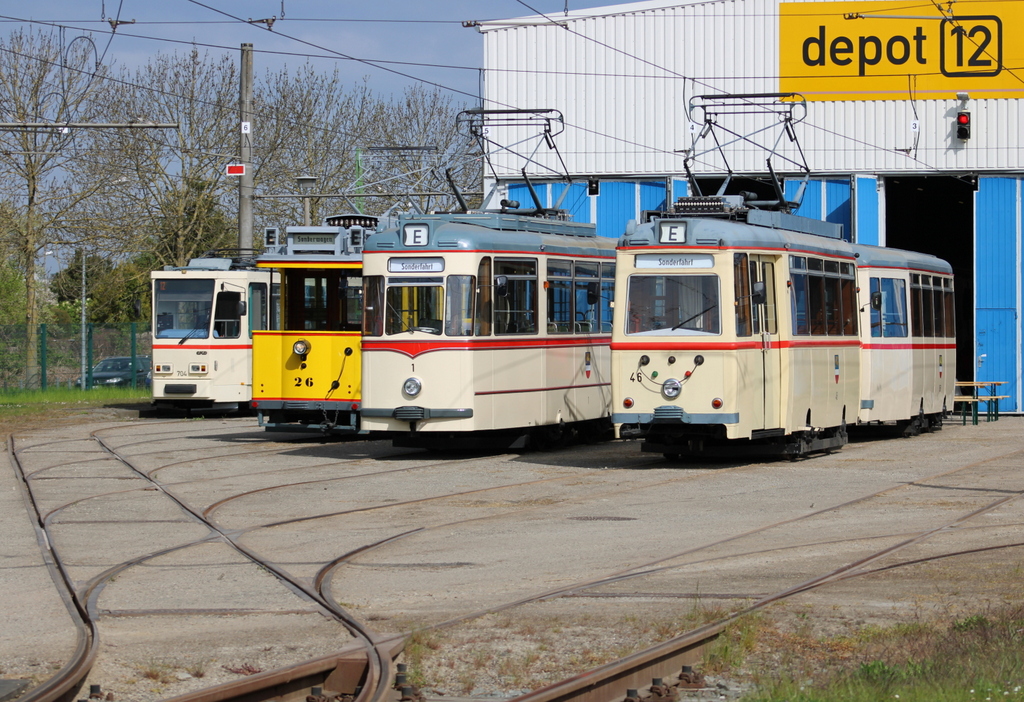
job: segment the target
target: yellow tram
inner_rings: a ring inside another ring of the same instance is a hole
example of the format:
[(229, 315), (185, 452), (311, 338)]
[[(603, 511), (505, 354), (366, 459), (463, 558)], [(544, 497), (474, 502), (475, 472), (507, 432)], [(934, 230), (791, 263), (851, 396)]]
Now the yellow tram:
[(257, 267), (275, 270), (281, 278), (280, 299), (274, 301), (282, 319), (276, 329), (256, 332), (253, 339), (253, 407), (257, 411), (260, 425), (269, 430), (311, 430), (329, 433), (355, 433), (359, 430), (362, 378), (361, 356), (362, 296), (362, 252), (365, 239), (377, 225), (377, 218), (360, 215), (349, 215), (327, 219), (328, 227), (288, 227), (281, 237), (279, 230), (268, 230), (265, 253), (257, 259)]

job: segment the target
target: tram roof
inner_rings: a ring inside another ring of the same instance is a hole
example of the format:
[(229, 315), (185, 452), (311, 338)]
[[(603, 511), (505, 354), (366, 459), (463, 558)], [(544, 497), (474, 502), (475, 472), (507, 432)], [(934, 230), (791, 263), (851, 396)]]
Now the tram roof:
[(664, 219), (655, 219), (650, 222), (636, 226), (634, 230), (626, 233), (618, 242), (621, 247), (661, 246), (657, 233), (657, 222), (685, 222), (687, 227), (685, 246), (736, 249), (783, 249), (793, 253), (835, 255), (856, 258), (858, 267), (911, 268), (951, 275), (953, 269), (946, 261), (929, 254), (892, 248), (852, 243), (832, 237), (714, 217), (672, 217)]
[[(595, 225), (509, 213), (458, 213), (460, 214), (401, 215), (397, 227), (375, 233), (367, 239), (364, 251), (371, 252), (441, 253), (451, 251), (494, 251), (522, 253), (555, 253), (569, 255), (592, 255), (595, 248), (606, 250), (610, 256), (615, 246), (615, 239), (597, 236)], [(423, 246), (406, 246), (401, 235), (406, 224), (419, 224), (428, 226), (428, 243)]]

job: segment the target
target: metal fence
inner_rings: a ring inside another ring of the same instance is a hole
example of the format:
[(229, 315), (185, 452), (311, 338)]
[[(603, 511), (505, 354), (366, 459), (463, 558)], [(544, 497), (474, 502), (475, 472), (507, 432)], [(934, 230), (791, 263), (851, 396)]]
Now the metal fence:
[[(0, 393), (35, 389), (40, 390), (56, 387), (79, 387), (81, 378), (83, 337), (81, 325), (76, 324), (38, 324), (36, 328), (35, 363), (31, 363), (29, 357), (29, 325), (0, 325)], [(110, 357), (124, 357), (136, 359), (133, 364), (137, 369), (144, 363), (138, 359), (151, 357), (152, 335), (147, 324), (130, 323), (117, 325), (88, 324), (85, 331), (86, 371), (86, 389), (92, 386), (91, 370), (98, 361)]]

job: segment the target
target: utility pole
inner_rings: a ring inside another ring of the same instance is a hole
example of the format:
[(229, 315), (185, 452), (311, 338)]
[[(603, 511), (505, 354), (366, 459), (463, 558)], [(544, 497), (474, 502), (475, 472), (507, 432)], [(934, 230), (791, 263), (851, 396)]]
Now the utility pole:
[(253, 223), (254, 179), (252, 163), (252, 124), (253, 78), (253, 45), (249, 43), (242, 43), (241, 49), (240, 92), (240, 158), (245, 170), (239, 180), (238, 217), (239, 224), (238, 249), (253, 249)]

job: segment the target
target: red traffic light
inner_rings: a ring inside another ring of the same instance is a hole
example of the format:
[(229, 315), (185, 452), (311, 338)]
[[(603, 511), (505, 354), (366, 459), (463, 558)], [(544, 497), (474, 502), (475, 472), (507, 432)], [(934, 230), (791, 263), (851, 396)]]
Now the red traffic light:
[(956, 137), (962, 140), (968, 140), (971, 136), (971, 113), (968, 111), (959, 111), (956, 116)]

